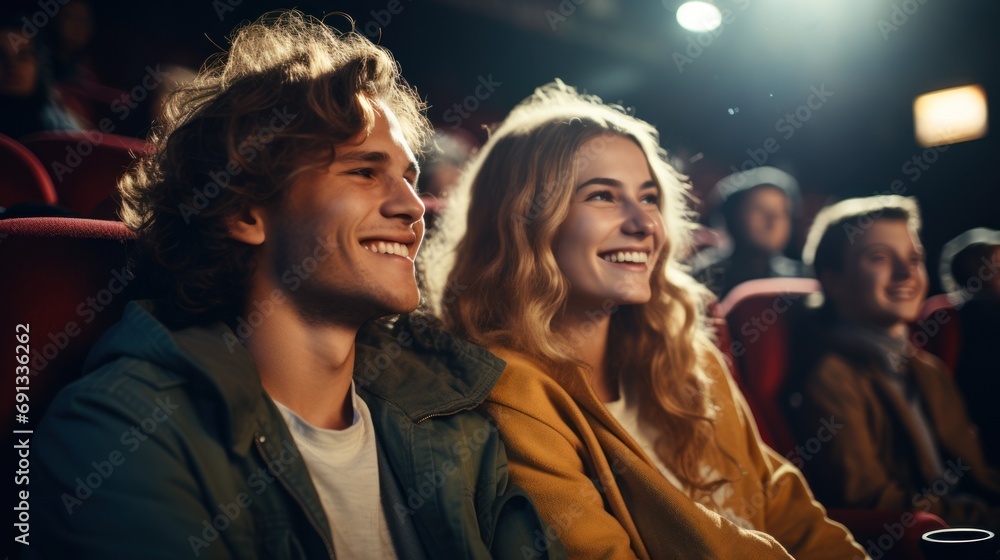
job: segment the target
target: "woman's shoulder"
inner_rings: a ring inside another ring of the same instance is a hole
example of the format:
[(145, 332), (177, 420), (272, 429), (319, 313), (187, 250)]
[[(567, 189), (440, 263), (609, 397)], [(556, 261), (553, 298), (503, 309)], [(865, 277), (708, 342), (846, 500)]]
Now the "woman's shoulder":
[(504, 347), (488, 347), (490, 352), (505, 362), (506, 366), (494, 391), (517, 390), (526, 386), (558, 384), (549, 374), (549, 369), (541, 360), (520, 351)]
[(544, 374), (544, 367), (540, 360), (538, 360), (523, 352), (506, 347), (500, 346), (491, 346), (486, 348), (493, 354), (508, 363), (505, 372), (510, 371), (524, 372), (526, 374)]
[(489, 351), (504, 361), (506, 365), (500, 379), (487, 398), (488, 402), (516, 409), (530, 409), (537, 410), (548, 407), (557, 407), (573, 400), (551, 373), (550, 369), (541, 360), (519, 351), (503, 347), (489, 347)]

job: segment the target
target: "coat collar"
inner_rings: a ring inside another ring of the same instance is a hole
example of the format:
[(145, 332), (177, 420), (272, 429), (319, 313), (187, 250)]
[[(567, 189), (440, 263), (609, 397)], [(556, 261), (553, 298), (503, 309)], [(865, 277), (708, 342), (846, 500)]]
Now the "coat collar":
[(942, 476), (934, 467), (942, 462), (933, 456), (938, 451), (926, 445), (908, 403), (889, 387), (890, 380), (886, 378), (886, 369), (892, 367), (899, 368), (891, 374), (903, 378), (919, 396), (934, 439), (949, 452), (942, 423), (948, 419), (943, 417), (939, 406), (935, 404), (938, 388), (930, 377), (939, 374), (930, 367), (921, 351), (908, 343), (904, 344), (902, 353), (897, 360), (888, 359), (877, 344), (858, 344), (856, 338), (842, 336), (835, 332), (831, 339), (837, 350), (859, 367), (858, 371), (868, 378), (882, 400), (887, 404), (888, 412), (896, 418), (912, 443), (921, 475), (927, 484)]
[(573, 368), (569, 370), (556, 371), (539, 360), (526, 354), (497, 347), (492, 349), (502, 356), (516, 357), (530, 364), (534, 369), (543, 372), (554, 380), (573, 400), (586, 415), (591, 425), (598, 425), (622, 442), (632, 453), (648, 466), (658, 472), (658, 468), (628, 431), (623, 428), (597, 395), (592, 386), (585, 370), (581, 368)]
[(414, 423), (430, 417), (444, 415), (475, 407), (483, 401), (499, 380), (506, 363), (485, 349), (444, 331), (437, 320), (425, 314), (402, 315), (393, 321), (368, 323), (358, 333), (354, 376), (357, 387), (397, 407)]
[[(391, 322), (371, 322), (362, 327), (357, 338), (354, 378), (359, 389), (400, 409), (412, 421), (472, 408), (482, 402), (498, 380), (505, 366), (504, 362), (484, 349), (441, 330), (435, 320), (426, 315), (402, 316)], [(148, 300), (130, 302), (126, 307), (121, 322), (110, 329), (88, 358), (85, 370), (90, 371), (109, 361), (125, 356), (149, 362), (182, 376), (214, 395), (221, 406), (215, 407), (229, 437), (228, 446), (243, 456), (249, 451), (259, 419), (272, 415), (265, 403), (266, 397), (254, 359), (227, 325), (219, 322), (172, 331), (156, 318), (156, 302)]]

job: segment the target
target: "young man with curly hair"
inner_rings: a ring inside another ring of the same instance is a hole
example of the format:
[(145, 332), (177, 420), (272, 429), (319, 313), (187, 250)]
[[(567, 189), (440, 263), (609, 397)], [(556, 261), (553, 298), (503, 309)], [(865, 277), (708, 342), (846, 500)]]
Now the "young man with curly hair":
[(546, 556), (556, 552), (529, 499), (507, 481), (506, 453), (492, 424), (473, 411), (497, 381), (505, 364), (483, 349), (449, 336), (418, 316), (375, 321), (413, 311), (420, 301), (412, 262), (422, 241), (424, 208), (415, 191), (418, 170), (413, 151), (431, 132), (420, 100), (402, 78), (390, 54), (356, 33), (339, 33), (294, 11), (271, 15), (238, 31), (229, 50), (168, 101), (164, 119), (151, 139), (155, 149), (121, 184), (125, 221), (138, 235), (141, 269), (162, 288), (162, 299), (129, 303), (122, 319), (91, 351), (84, 378), (61, 392), (36, 434), (38, 510), (29, 558), (468, 558)]

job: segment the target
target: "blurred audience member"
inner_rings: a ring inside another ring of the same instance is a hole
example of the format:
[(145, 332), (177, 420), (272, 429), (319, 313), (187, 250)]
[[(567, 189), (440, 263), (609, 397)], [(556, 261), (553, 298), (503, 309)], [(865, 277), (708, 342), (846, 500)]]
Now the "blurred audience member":
[(942, 250), (940, 272), (942, 284), (955, 303), (963, 303), (971, 301), (985, 301), (1000, 302), (1000, 274), (998, 268), (1000, 261), (1000, 231), (983, 228), (975, 228), (962, 234), (945, 244)]
[(793, 218), (799, 204), (799, 187), (794, 177), (776, 168), (765, 166), (731, 175), (720, 181), (714, 189), (721, 200), (720, 210), (732, 243), (720, 247), (707, 249), (692, 259), (693, 275), (707, 286), (719, 297), (723, 297), (736, 285), (752, 279), (778, 277), (795, 277), (803, 275), (801, 263), (782, 255), (791, 238)]
[(812, 265), (822, 286), (824, 305), (816, 317), (819, 328), (812, 345), (799, 349), (815, 357), (791, 395), (792, 413), (800, 442), (818, 439), (823, 444), (819, 451), (805, 460), (804, 467), (818, 499), (830, 507), (931, 511), (952, 524), (997, 527), (1000, 515), (1000, 473), (988, 465), (960, 394), (949, 372), (939, 360), (910, 344), (907, 325), (916, 319), (927, 290), (927, 274), (919, 238), (920, 218), (915, 199), (896, 196), (845, 200), (821, 211), (810, 230), (804, 254), (806, 263)]
[(473, 143), (464, 137), (437, 130), (424, 150), (421, 167), (421, 173), (418, 179), (418, 189), (426, 207), (425, 220), (427, 233), (432, 234), (436, 220), (447, 206), (449, 193), (459, 181), (462, 170), (475, 149)]
[(83, 0), (71, 0), (58, 11), (55, 17), (55, 33), (51, 36), (53, 73), (56, 82), (78, 83), (85, 80), (95, 80), (90, 59), (90, 46), (94, 33), (94, 22), (90, 3)]
[(20, 15), (9, 13), (0, 17), (0, 97), (0, 132), (16, 139), (30, 133), (48, 130), (80, 130), (81, 126), (76, 118), (62, 106), (52, 84), (51, 69), (45, 47), (33, 38), (27, 38), (21, 29)]
[(977, 228), (967, 231), (949, 242), (943, 247), (940, 272), (942, 283), (956, 306), (959, 319), (960, 349), (955, 378), (968, 406), (971, 418), (980, 429), (984, 451), (991, 464), (1000, 464), (1000, 434), (992, 428), (1000, 426), (1000, 409), (995, 402), (1000, 395), (1000, 362), (996, 353), (1000, 345), (1000, 231)]
[(70, 0), (54, 15), (54, 25), (47, 29), (46, 37), (52, 53), (51, 59), (54, 87), (59, 91), (63, 103), (86, 128), (95, 128), (103, 110), (113, 99), (112, 95), (117, 92), (100, 84), (94, 69), (91, 57), (91, 43), (95, 33), (95, 25), (90, 2), (83, 0)]

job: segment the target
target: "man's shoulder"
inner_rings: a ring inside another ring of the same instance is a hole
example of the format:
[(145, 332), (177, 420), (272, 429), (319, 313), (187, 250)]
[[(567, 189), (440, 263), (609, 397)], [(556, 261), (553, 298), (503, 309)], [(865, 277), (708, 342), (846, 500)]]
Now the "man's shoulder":
[(193, 392), (189, 381), (176, 373), (134, 358), (124, 357), (108, 363), (63, 388), (48, 407), (36, 432), (39, 447), (57, 446), (56, 453), (68, 452), (67, 446), (74, 447), (113, 446), (124, 440), (129, 431), (139, 430), (145, 435), (156, 433), (156, 439), (170, 448), (196, 437), (198, 433), (212, 432), (201, 425), (205, 420), (198, 411), (205, 408)]
[(801, 390), (808, 395), (825, 400), (836, 400), (835, 395), (842, 397), (852, 394), (859, 398), (864, 394), (869, 394), (873, 390), (871, 386), (871, 376), (873, 365), (866, 360), (836, 351), (828, 350), (819, 354), (813, 365), (801, 383)]
[(911, 360), (910, 365), (916, 375), (920, 378), (937, 386), (947, 385), (950, 388), (955, 386), (955, 380), (953, 374), (949, 371), (947, 366), (940, 358), (929, 352), (920, 348), (914, 348)]
[(143, 413), (158, 398), (169, 392), (175, 400), (179, 399), (188, 400), (187, 392), (182, 388), (190, 383), (185, 376), (147, 361), (133, 357), (124, 356), (106, 363), (63, 388), (53, 402), (49, 410), (56, 411), (63, 407), (71, 406), (75, 402), (85, 401), (99, 404), (107, 409)]
[(357, 340), (354, 377), (358, 387), (381, 399), (391, 402), (415, 420), (427, 415), (438, 415), (473, 407), (482, 401), (497, 382), (505, 365), (503, 361), (485, 349), (444, 330), (436, 320), (426, 315), (404, 315), (389, 323), (375, 323), (367, 325), (360, 331)]

